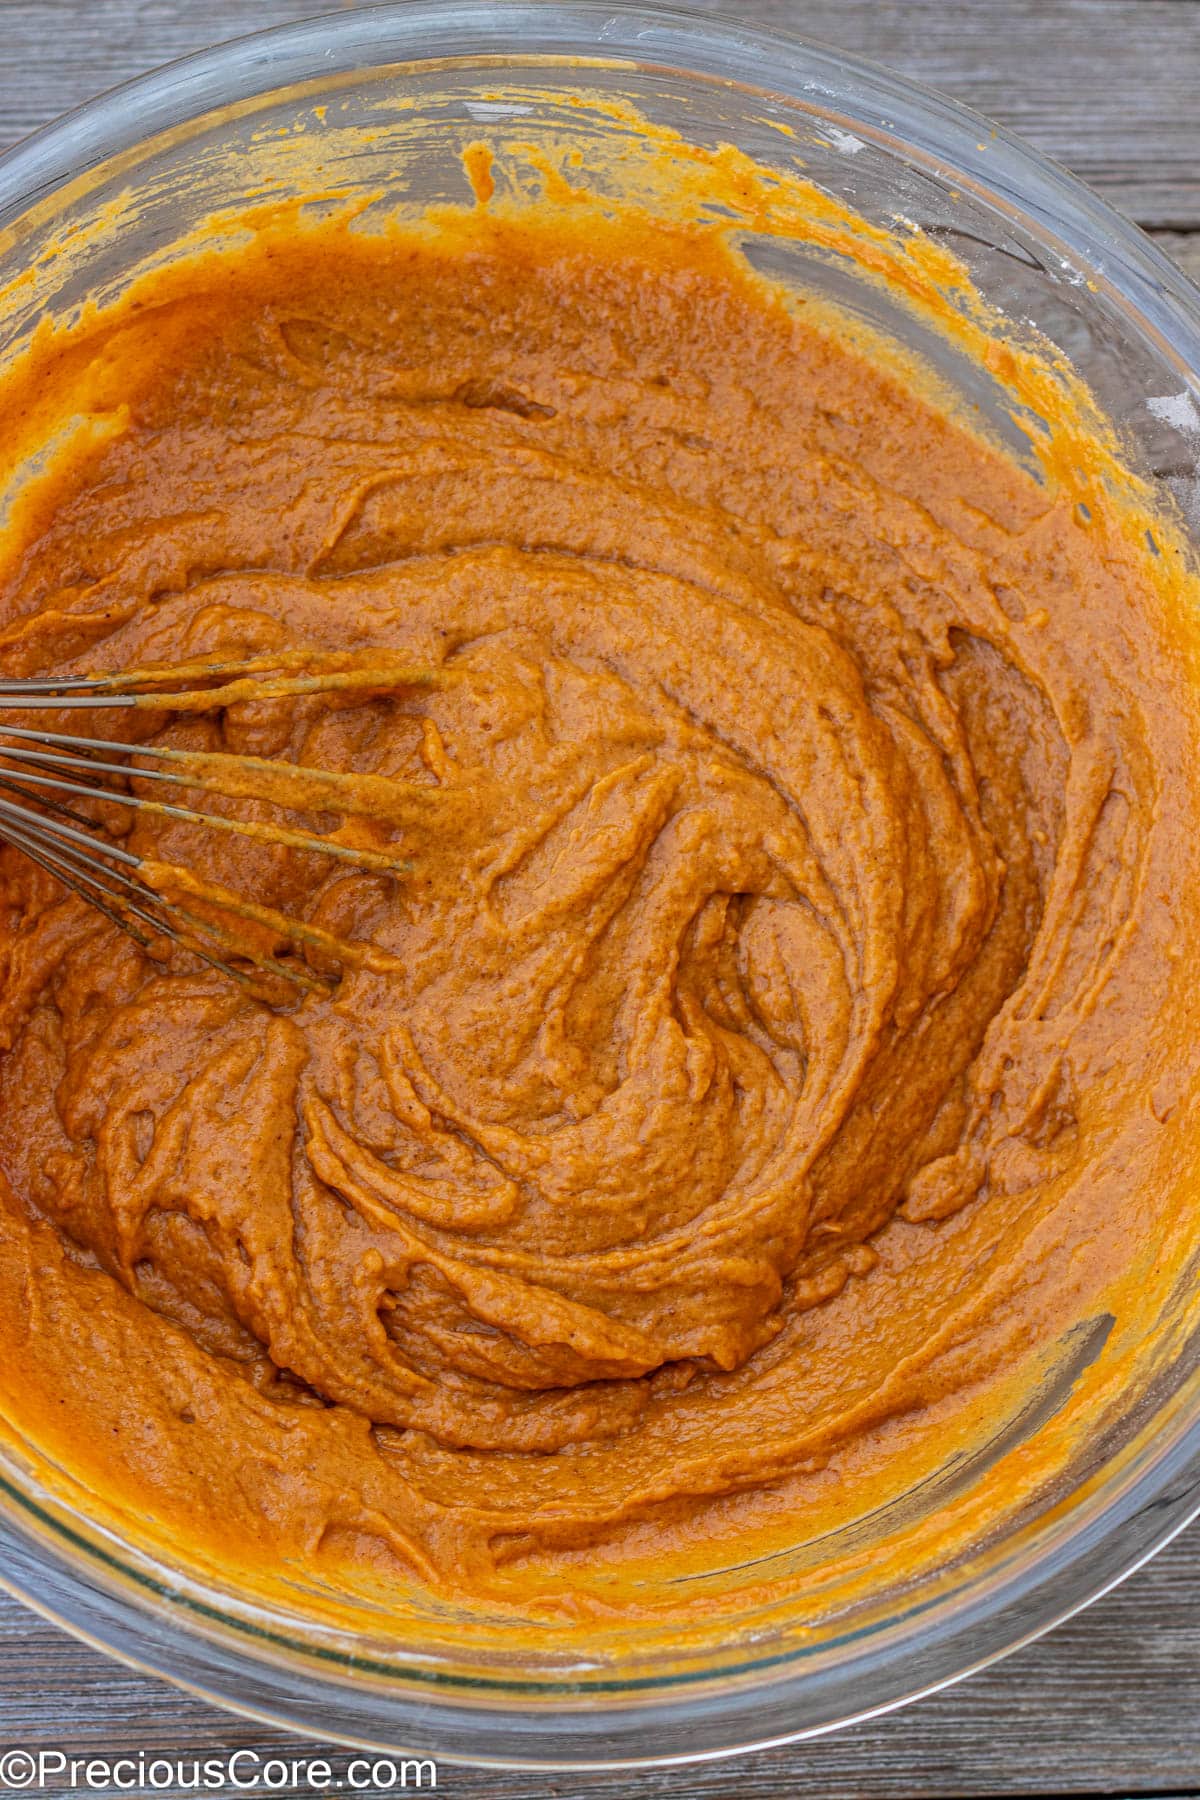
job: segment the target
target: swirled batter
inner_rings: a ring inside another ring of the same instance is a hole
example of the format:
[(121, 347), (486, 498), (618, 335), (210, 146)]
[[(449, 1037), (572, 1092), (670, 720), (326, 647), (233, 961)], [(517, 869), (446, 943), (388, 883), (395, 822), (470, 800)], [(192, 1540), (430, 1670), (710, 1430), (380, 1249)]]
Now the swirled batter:
[[(1010, 1405), (1009, 1384), (1169, 1240), (1166, 1206), (1193, 1151), (1196, 1042), (1182, 1033), (1176, 962), (1196, 952), (1196, 714), (1187, 636), (1142, 553), (1064, 486), (1032, 476), (703, 236), (478, 216), (455, 229), (361, 237), (341, 223), (273, 236), (167, 274), (41, 357), (40, 393), (87, 375), (98, 432), (63, 456), (26, 505), (0, 584), (5, 672), (78, 671), (303, 649), (395, 655), (431, 680), (389, 693), (253, 698), (211, 715), (142, 714), (128, 729), (175, 748), (246, 753), (393, 783), (406, 805), (390, 814), (361, 786), (359, 840), (404, 853), (411, 875), (377, 874), (159, 819), (107, 821), (136, 849), (383, 954), (347, 967), (332, 992), (266, 1005), (184, 954), (157, 961), (10, 849), (0, 854), (0, 1281), (6, 1403), (114, 1504), (227, 1562), (379, 1582), (617, 1615), (636, 1598), (595, 1571), (688, 1565), (869, 1510)], [(326, 830), (326, 815), (210, 798), (249, 817)]]

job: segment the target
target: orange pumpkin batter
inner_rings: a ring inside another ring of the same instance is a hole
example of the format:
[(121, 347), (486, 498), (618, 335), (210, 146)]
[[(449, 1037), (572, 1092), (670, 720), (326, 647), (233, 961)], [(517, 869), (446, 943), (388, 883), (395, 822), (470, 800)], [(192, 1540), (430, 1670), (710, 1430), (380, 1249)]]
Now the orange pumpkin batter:
[[(348, 967), (333, 991), (264, 1004), (183, 954), (159, 964), (10, 849), (0, 853), (0, 1374), (6, 1412), (113, 1508), (217, 1566), (400, 1594), (406, 1587), (554, 1612), (668, 1605), (669, 1589), (622, 1586), (614, 1571), (690, 1568), (868, 1511), (1010, 1405), (1010, 1385), (1175, 1236), (1179, 1185), (1194, 1161), (1199, 1050), (1176, 974), (1198, 951), (1195, 649), (1150, 557), (1069, 490), (1024, 472), (817, 314), (790, 306), (709, 235), (479, 214), (448, 229), (262, 231), (248, 246), (170, 269), (38, 355), (38, 405), (90, 368), (107, 430), (62, 457), (8, 534), (0, 576), (1, 666), (10, 675), (293, 649), (386, 651), (433, 677), (397, 693), (251, 699), (211, 716), (142, 715), (129, 729), (175, 747), (248, 753), (403, 783), (408, 816), (381, 817), (362, 788), (360, 835), (411, 860), (410, 876), (375, 874), (155, 819), (122, 825), (132, 846), (385, 955)], [(243, 800), (242, 815), (327, 830), (330, 818)]]

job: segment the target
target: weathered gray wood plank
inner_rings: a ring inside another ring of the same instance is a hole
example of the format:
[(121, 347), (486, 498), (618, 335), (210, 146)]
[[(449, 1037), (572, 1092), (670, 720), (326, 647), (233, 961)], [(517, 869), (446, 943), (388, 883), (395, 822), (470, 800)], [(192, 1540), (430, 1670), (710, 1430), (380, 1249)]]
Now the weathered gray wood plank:
[[(778, 1800), (817, 1795), (843, 1800), (933, 1800), (948, 1796), (1078, 1793), (1200, 1795), (1200, 1527), (1188, 1533), (1117, 1593), (1038, 1644), (967, 1683), (907, 1711), (823, 1740), (729, 1764), (637, 1777), (532, 1777), (442, 1769), (441, 1791), (482, 1800), (675, 1800)], [(1163, 245), (1200, 281), (1200, 0), (722, 0), (720, 6), (700, 6), (795, 29), (888, 62), (994, 115), (1070, 166), (1140, 222), (1163, 229)], [(329, 0), (0, 0), (0, 148), (89, 95), (171, 57), (239, 32), (333, 8)], [(108, 1662), (0, 1595), (0, 1746), (61, 1744), (73, 1752), (123, 1753), (132, 1748), (210, 1752), (293, 1741), (228, 1718), (173, 1690)]]

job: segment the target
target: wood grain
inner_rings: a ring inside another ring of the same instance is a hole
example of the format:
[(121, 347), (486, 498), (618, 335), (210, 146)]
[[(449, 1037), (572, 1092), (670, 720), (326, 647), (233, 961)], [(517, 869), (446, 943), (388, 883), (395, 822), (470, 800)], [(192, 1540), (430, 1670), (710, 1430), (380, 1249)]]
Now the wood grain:
[[(442, 1768), (439, 1791), (474, 1800), (782, 1800), (813, 1795), (842, 1800), (939, 1800), (950, 1796), (1080, 1794), (1181, 1796), (1200, 1794), (1200, 1529), (1193, 1529), (1113, 1595), (1044, 1640), (962, 1685), (905, 1711), (825, 1739), (728, 1763), (638, 1776), (529, 1776)], [(1157, 229), (1167, 251), (1200, 281), (1200, 0), (752, 0), (699, 7), (802, 32), (887, 62), (993, 115), (1069, 166), (1146, 227)], [(94, 93), (208, 42), (320, 11), (318, 0), (0, 0), (0, 148)], [(0, 1745), (61, 1745), (73, 1753), (120, 1754), (136, 1748), (212, 1753), (240, 1746), (306, 1748), (294, 1740), (230, 1718), (90, 1651), (0, 1594)]]

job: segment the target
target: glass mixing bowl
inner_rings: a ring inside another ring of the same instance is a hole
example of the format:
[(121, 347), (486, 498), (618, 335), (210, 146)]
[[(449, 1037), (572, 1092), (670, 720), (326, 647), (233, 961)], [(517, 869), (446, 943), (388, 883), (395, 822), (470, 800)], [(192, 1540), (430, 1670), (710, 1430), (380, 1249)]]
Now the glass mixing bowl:
[[(889, 231), (905, 220), (955, 251), (983, 296), (1022, 330), (1029, 319), (1065, 351), (1119, 431), (1130, 458), (1196, 540), (1200, 406), (1200, 295), (1136, 229), (1023, 144), (948, 101), (848, 56), (719, 19), (624, 5), (457, 5), (437, 1), (343, 14), (239, 41), (157, 72), (80, 109), (0, 159), (0, 361), (16, 356), (41, 319), (67, 320), (85, 299), (108, 299), (199, 222), (256, 194), (358, 193), (382, 208), (467, 199), (461, 147), (514, 119), (527, 139), (571, 137), (589, 166), (622, 167), (608, 152), (637, 130), (613, 99), (698, 145), (734, 144), (763, 164), (790, 167)], [(536, 1768), (680, 1762), (802, 1737), (889, 1707), (956, 1679), (1049, 1628), (1130, 1572), (1200, 1510), (1200, 1340), (1191, 1281), (1174, 1297), (1170, 1349), (1103, 1429), (1075, 1447), (1067, 1472), (963, 1552), (847, 1609), (832, 1595), (802, 1619), (766, 1615), (703, 1653), (648, 1641), (617, 1663), (565, 1661), (548, 1632), (544, 1653), (507, 1650), (502, 1626), (474, 1638), (461, 1660), (390, 1633), (385, 1612), (352, 1631), (313, 1624), (301, 1608), (265, 1607), (89, 1519), (87, 1497), (38, 1468), (36, 1446), (11, 1445), (0, 1458), (0, 1576), (13, 1591), (85, 1639), (231, 1708), (328, 1738), (479, 1763)], [(849, 259), (749, 234), (745, 252), (773, 274), (820, 292), (922, 355), (1002, 432), (1015, 431), (1003, 388), (978, 365), (955, 355)], [(1104, 1336), (1104, 1321), (1082, 1321), (1038, 1391), (977, 1456), (846, 1526), (848, 1532), (894, 1531), (958, 1494), (1046, 1429)], [(796, 1544), (797, 1565), (820, 1550)]]

